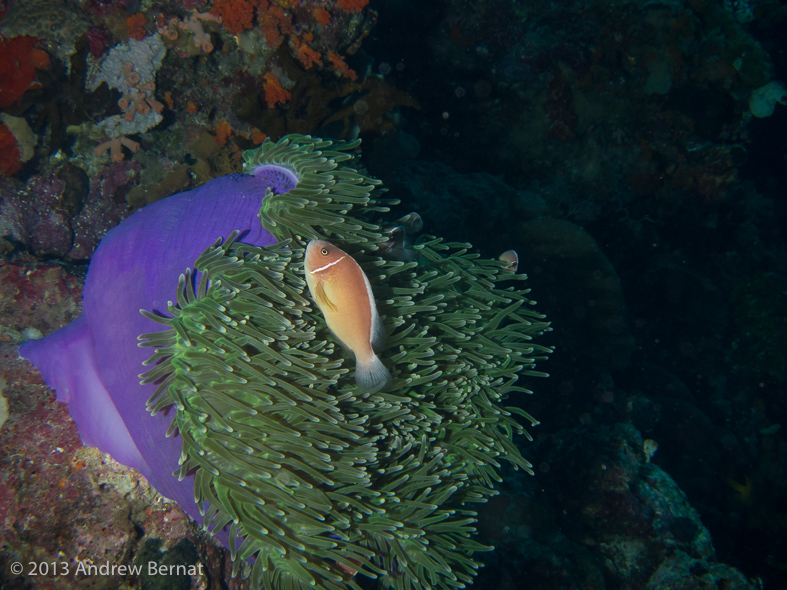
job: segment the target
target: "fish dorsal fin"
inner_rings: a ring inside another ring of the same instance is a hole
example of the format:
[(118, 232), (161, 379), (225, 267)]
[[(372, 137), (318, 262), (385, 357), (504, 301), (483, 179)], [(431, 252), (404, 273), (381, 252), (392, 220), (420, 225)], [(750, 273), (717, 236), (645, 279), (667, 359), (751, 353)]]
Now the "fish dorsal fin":
[(327, 295), (324, 288), (325, 284), (324, 281), (319, 281), (316, 286), (314, 296), (320, 306), (328, 310), (333, 312), (337, 311), (337, 308)]

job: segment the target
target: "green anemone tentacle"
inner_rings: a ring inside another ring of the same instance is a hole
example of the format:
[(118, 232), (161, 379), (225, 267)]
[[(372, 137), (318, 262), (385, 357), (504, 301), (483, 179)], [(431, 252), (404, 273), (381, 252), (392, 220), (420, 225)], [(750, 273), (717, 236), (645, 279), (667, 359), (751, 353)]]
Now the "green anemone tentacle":
[[(140, 336), (140, 345), (154, 348), (143, 383), (159, 383), (148, 409), (154, 413), (174, 404), (174, 424), (183, 439), (180, 477), (194, 472), (196, 502), (205, 508), (205, 529), (228, 527), (235, 574), (248, 559), (253, 588), (359, 588), (353, 572), (378, 578), (381, 588), (462, 588), (471, 584), (478, 566), (473, 553), (490, 549), (474, 540), (476, 516), (472, 506), (494, 495), (502, 462), (533, 472), (513, 441), (514, 434), (530, 437), (518, 418), (537, 423), (525, 410), (502, 405), (510, 394), (529, 393), (518, 379), (524, 375), (539, 375), (534, 364), (552, 351), (531, 341), (550, 328), (519, 287), (526, 276), (508, 271), (503, 263), (478, 257), (467, 244), (448, 244), (431, 237), (414, 246), (415, 261), (384, 260), (376, 252), (387, 237), (378, 220), (393, 202), (380, 199), (379, 182), (350, 167), (357, 142), (338, 143), (302, 136), (289, 136), (244, 154), (248, 169), (271, 163), (286, 166), (300, 179), (296, 188), (282, 195), (267, 194), (260, 213), (261, 222), (281, 243), (263, 249), (236, 242), (234, 234), (208, 248), (179, 280), (169, 318), (143, 312), (165, 330)], [(303, 277), (304, 245), (312, 238), (330, 239), (350, 249), (369, 277), (389, 339), (381, 357), (393, 375), (393, 388), (387, 393), (357, 391), (345, 357), (310, 298)]]

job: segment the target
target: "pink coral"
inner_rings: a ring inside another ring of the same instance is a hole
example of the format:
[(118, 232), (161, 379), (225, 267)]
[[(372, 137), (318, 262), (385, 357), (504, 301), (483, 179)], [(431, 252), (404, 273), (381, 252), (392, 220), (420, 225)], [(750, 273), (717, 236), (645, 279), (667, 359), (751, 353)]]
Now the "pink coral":
[(201, 13), (194, 10), (191, 15), (183, 21), (178, 23), (179, 28), (191, 32), (193, 36), (193, 42), (196, 47), (201, 47), (206, 53), (210, 53), (213, 49), (213, 44), (211, 40), (210, 34), (205, 31), (202, 23), (206, 21), (215, 22), (222, 22), (222, 18), (210, 13)]
[(124, 159), (123, 148), (124, 146), (136, 154), (139, 148), (139, 143), (125, 136), (119, 136), (101, 144), (95, 148), (95, 153), (98, 157), (108, 151), (109, 151), (112, 162), (119, 162)]
[[(137, 113), (144, 115), (150, 113), (151, 109), (160, 114), (164, 109), (164, 104), (152, 97), (155, 90), (155, 85), (152, 81), (140, 84), (141, 78), (139, 73), (134, 70), (134, 63), (128, 62), (123, 67), (125, 82), (129, 89), (121, 98), (118, 102), (118, 106), (124, 111), (124, 118), (128, 121), (132, 121)], [(101, 148), (101, 152), (97, 151), (97, 156), (107, 150)], [(123, 143), (128, 147), (134, 151), (128, 143)], [(119, 152), (113, 151), (113, 157)]]
[(157, 31), (168, 40), (173, 41), (177, 40), (180, 36), (180, 30), (191, 34), (193, 42), (193, 46), (201, 49), (206, 53), (212, 52), (214, 48), (210, 34), (204, 27), (204, 22), (209, 22), (222, 23), (221, 17), (209, 12), (200, 12), (194, 9), (191, 14), (182, 21), (173, 16), (167, 21), (163, 15), (160, 15)]

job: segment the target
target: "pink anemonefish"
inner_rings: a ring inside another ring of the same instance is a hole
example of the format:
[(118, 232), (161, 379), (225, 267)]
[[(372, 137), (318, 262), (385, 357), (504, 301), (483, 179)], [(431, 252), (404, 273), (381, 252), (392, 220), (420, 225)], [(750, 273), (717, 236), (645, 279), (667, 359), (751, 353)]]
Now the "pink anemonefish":
[(391, 385), (391, 375), (374, 352), (381, 349), (384, 342), (384, 330), (377, 310), (370, 283), (362, 269), (352, 257), (334, 245), (322, 240), (312, 240), (307, 246), (305, 256), (305, 273), (307, 284), (312, 296), (325, 318), (327, 326), (344, 347), (352, 352), (356, 359), (356, 382), (363, 390), (386, 389)]
[(513, 250), (509, 250), (499, 255), (499, 260), (506, 263), (505, 270), (512, 272), (516, 272), (518, 268), (519, 261), (517, 252)]

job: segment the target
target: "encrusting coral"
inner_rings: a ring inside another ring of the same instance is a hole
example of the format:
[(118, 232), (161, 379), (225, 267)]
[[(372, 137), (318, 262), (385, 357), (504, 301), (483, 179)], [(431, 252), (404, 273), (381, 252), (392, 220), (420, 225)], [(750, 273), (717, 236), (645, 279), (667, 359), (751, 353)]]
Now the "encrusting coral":
[(140, 40), (131, 39), (114, 47), (100, 60), (91, 60), (91, 75), (86, 87), (93, 91), (103, 82), (120, 92), (122, 96), (118, 103), (123, 113), (106, 117), (97, 124), (112, 138), (144, 132), (162, 122), (163, 104), (154, 98), (156, 72), (160, 68), (166, 52), (160, 35), (157, 33)]
[[(282, 179), (290, 191), (275, 195), (269, 188), (260, 211), (261, 223), (280, 243), (262, 248), (236, 242), (234, 234), (208, 248), (174, 286), (168, 316), (146, 311), (142, 313), (167, 329), (140, 336), (140, 346), (155, 348), (142, 382), (159, 384), (148, 405), (154, 414), (174, 405), (176, 412), (169, 432), (178, 431), (183, 441), (180, 477), (194, 473), (194, 498), (205, 512), (205, 528), (226, 535), (237, 573), (249, 560), (253, 588), (359, 588), (355, 574), (379, 578), (383, 588), (462, 588), (471, 583), (478, 566), (472, 554), (489, 549), (474, 540), (477, 504), (494, 495), (502, 462), (530, 471), (512, 438), (514, 434), (528, 434), (515, 415), (534, 425), (536, 421), (519, 407), (502, 405), (509, 394), (529, 393), (518, 380), (519, 375), (537, 375), (534, 362), (551, 351), (531, 340), (550, 328), (516, 284), (525, 279), (498, 260), (483, 260), (464, 244), (447, 244), (436, 238), (421, 239), (409, 261), (381, 258), (388, 236), (379, 219), (394, 202), (380, 199), (379, 182), (350, 167), (357, 142), (337, 144), (305, 136), (289, 136), (244, 153), (247, 171), (274, 164), (291, 172), (292, 177)], [(302, 271), (306, 242), (316, 238), (332, 241), (354, 256), (369, 278), (387, 334), (387, 347), (380, 357), (393, 374), (393, 387), (386, 393), (358, 391), (346, 360), (309, 295)]]

